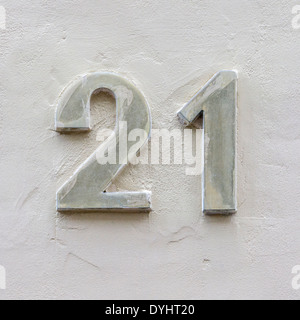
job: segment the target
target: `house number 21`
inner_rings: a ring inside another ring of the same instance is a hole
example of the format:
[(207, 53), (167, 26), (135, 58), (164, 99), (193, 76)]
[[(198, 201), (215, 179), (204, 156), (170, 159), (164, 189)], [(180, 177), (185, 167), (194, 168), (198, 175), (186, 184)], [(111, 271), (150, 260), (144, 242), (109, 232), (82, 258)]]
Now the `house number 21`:
[[(90, 99), (94, 92), (102, 90), (108, 91), (115, 96), (117, 108), (117, 123), (114, 133), (76, 170), (72, 176), (57, 192), (57, 212), (151, 212), (151, 192), (120, 192), (110, 193), (105, 191), (113, 180), (127, 164), (129, 159), (137, 153), (142, 146), (149, 140), (151, 133), (151, 120), (150, 109), (143, 95), (134, 85), (124, 78), (112, 73), (90, 73), (77, 78), (65, 89), (60, 97), (55, 117), (56, 131), (61, 133), (90, 131), (91, 127), (90, 110)], [(180, 122), (185, 126), (192, 125), (197, 118), (204, 116), (204, 163), (203, 186), (203, 213), (208, 214), (218, 214), (223, 215), (235, 213), (237, 209), (236, 148), (237, 80), (237, 73), (233, 71), (221, 71), (212, 78), (178, 114)], [(115, 148), (118, 161), (114, 163), (102, 162), (102, 157), (111, 148)], [(139, 147), (135, 148), (137, 139), (129, 136), (136, 131), (143, 132), (140, 136)], [(126, 123), (123, 129), (119, 127), (121, 123)]]

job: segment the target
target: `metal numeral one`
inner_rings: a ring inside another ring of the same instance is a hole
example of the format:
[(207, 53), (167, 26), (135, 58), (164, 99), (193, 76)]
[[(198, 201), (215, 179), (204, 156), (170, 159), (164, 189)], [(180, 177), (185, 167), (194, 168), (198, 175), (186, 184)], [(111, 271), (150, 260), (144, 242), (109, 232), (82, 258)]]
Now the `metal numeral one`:
[(204, 121), (204, 163), (203, 186), (203, 210), (204, 214), (212, 214), (229, 215), (237, 212), (237, 187), (236, 164), (237, 159), (236, 146), (237, 124), (237, 88), (238, 76), (237, 72), (224, 70), (215, 75), (193, 98), (185, 107), (179, 111), (178, 116), (181, 122), (184, 126), (188, 126), (194, 123), (199, 117), (203, 115)]
[[(117, 123), (114, 135), (103, 143), (74, 173), (72, 177), (63, 185), (57, 193), (57, 212), (105, 212), (109, 211), (126, 212), (146, 212), (151, 211), (151, 192), (127, 192), (107, 193), (106, 190), (113, 180), (126, 165), (131, 155), (133, 147), (136, 142), (126, 141), (126, 152), (121, 151), (124, 145), (120, 132), (120, 123), (127, 123), (127, 129), (126, 136), (135, 129), (142, 130), (147, 134), (139, 141), (145, 144), (150, 137), (151, 129), (151, 119), (149, 107), (143, 95), (135, 86), (125, 79), (112, 73), (91, 73), (77, 78), (66, 88), (60, 98), (55, 117), (56, 131), (63, 133), (74, 132), (84, 132), (90, 130), (90, 100), (93, 93), (99, 90), (107, 90), (115, 96), (117, 108)], [(103, 154), (111, 147), (115, 147), (117, 163), (104, 165), (99, 162), (99, 154)]]

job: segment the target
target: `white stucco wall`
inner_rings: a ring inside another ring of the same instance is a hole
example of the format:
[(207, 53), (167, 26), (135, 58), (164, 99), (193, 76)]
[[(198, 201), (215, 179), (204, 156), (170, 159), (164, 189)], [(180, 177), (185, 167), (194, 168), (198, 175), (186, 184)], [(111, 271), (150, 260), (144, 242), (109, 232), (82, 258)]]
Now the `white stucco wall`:
[[(0, 290), (0, 299), (66, 298), (135, 299), (155, 299), (300, 298), (300, 292), (292, 288), (292, 268), (300, 263), (300, 180), (299, 176), (300, 164), (300, 76), (300, 31), (292, 28), (292, 7), (300, 2), (288, 0), (125, 0), (46, 0), (1, 0), (0, 5), (6, 8), (6, 30), (0, 30), (0, 262), (6, 269), (7, 277), (6, 290)], [(221, 69), (237, 69), (239, 73), (238, 161), (238, 214), (231, 217), (204, 217), (201, 211), (201, 177), (185, 176), (185, 165), (129, 167), (115, 182), (112, 190), (152, 190), (154, 211), (149, 215), (117, 214), (58, 215), (55, 210), (55, 192), (77, 167), (95, 150), (97, 129), (114, 126), (114, 103), (103, 96), (93, 98), (93, 131), (87, 135), (64, 136), (54, 132), (55, 101), (66, 84), (76, 75), (90, 71), (114, 71), (132, 80), (145, 95), (151, 107), (154, 128), (181, 128), (175, 114), (211, 76)]]

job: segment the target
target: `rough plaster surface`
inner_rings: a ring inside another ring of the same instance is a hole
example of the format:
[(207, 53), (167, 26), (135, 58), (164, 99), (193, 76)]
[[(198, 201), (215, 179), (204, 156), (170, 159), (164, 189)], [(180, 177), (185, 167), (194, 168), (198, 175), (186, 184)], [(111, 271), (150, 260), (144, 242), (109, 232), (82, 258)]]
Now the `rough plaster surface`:
[[(136, 0), (42, 1), (0, 0), (7, 12), (7, 30), (0, 30), (0, 175), (1, 179), (0, 210), (0, 262), (7, 270), (7, 291), (0, 291), (0, 298), (29, 299), (39, 298), (62, 299), (94, 299), (177, 299), (300, 298), (300, 291), (294, 291), (291, 286), (293, 266), (300, 264), (300, 181), (299, 177), (300, 163), (300, 108), (299, 77), (300, 31), (291, 28), (292, 8), (298, 2), (287, 0), (188, 0)], [(238, 214), (231, 217), (204, 217), (201, 213), (201, 177), (185, 176), (185, 165), (128, 167), (111, 188), (115, 190), (152, 190), (154, 211), (150, 215), (118, 214), (58, 215), (55, 211), (55, 192), (73, 172), (97, 147), (97, 129), (114, 126), (114, 102), (103, 93), (92, 100), (93, 131), (89, 134), (66, 136), (53, 131), (56, 100), (64, 86), (77, 75), (90, 71), (114, 71), (132, 80), (145, 95), (151, 107), (154, 128), (181, 128), (175, 114), (200, 88), (219, 69), (235, 69), (239, 71), (238, 164)]]

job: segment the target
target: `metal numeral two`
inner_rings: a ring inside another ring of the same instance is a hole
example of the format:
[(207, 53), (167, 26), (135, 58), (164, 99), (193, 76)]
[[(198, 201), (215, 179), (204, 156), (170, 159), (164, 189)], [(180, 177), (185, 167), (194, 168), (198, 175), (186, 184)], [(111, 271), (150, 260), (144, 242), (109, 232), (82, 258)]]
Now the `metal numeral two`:
[[(117, 123), (113, 137), (107, 140), (75, 171), (73, 175), (61, 188), (57, 193), (57, 211), (62, 212), (87, 212), (92, 211), (99, 212), (116, 211), (120, 212), (127, 211), (134, 212), (147, 211), (151, 210), (151, 192), (125, 192), (109, 193), (105, 192), (107, 188), (120, 171), (128, 162), (128, 158), (131, 156), (132, 148), (136, 142), (132, 141), (126, 141), (126, 152), (122, 152), (123, 145), (121, 140), (119, 124), (123, 122), (127, 124), (127, 131), (125, 134), (126, 138), (129, 132), (139, 129), (146, 133), (139, 143), (143, 144), (147, 142), (150, 136), (151, 130), (151, 119), (149, 107), (144, 97), (141, 93), (135, 86), (125, 79), (117, 75), (110, 73), (91, 73), (77, 78), (66, 88), (60, 98), (56, 113), (56, 131), (63, 133), (75, 131), (82, 132), (90, 130), (90, 100), (93, 93), (99, 90), (107, 90), (115, 96), (117, 108)], [(117, 163), (113, 164), (108, 163), (104, 165), (99, 162), (99, 154), (103, 154), (111, 147), (115, 147)]]

